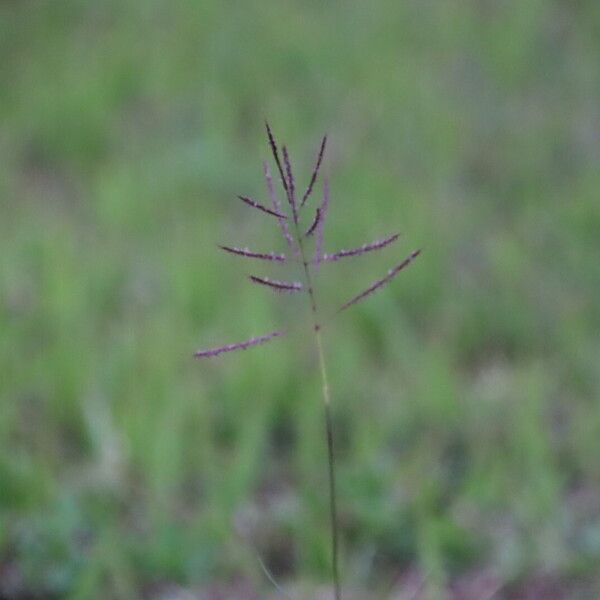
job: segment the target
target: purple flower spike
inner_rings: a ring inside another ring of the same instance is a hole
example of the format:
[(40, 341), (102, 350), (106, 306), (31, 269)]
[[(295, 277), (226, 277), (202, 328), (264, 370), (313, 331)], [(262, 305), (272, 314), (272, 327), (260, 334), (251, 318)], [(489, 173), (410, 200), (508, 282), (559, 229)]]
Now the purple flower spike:
[(277, 254), (272, 252), (268, 253), (263, 253), (250, 251), (248, 248), (242, 248), (226, 246), (220, 245), (219, 247), (223, 250), (229, 253), (240, 256), (251, 258), (259, 259), (268, 261), (285, 262), (286, 260), (286, 256), (282, 254)]
[[(282, 212), (281, 204), (274, 188), (272, 178), (268, 164), (264, 161), (263, 165), (263, 169), (269, 195), (275, 212), (280, 213)], [(288, 225), (287, 219), (283, 219), (279, 218), (279, 223), (282, 234), (293, 253), (297, 258), (299, 255), (299, 249), (295, 244)]]
[(206, 350), (200, 350), (194, 353), (194, 356), (198, 358), (207, 358), (217, 356), (223, 353), (239, 350), (243, 350), (249, 347), (265, 343), (277, 337), (283, 336), (285, 334), (280, 331), (275, 331), (265, 335), (251, 338), (251, 339)]
[(310, 237), (315, 231), (321, 219), (321, 213), (322, 215), (321, 208), (317, 207), (316, 211), (315, 216), (312, 223), (308, 229), (305, 234), (305, 237)]
[(284, 174), (281, 162), (277, 145), (273, 134), (268, 122), (265, 121), (266, 128), (269, 142), (272, 152), (275, 161), (279, 172), (284, 189), (287, 193), (288, 189), (287, 182)]
[(315, 258), (315, 265), (318, 270), (322, 257), (323, 233), (323, 229), (329, 203), (329, 181), (326, 179), (324, 183), (322, 201), (320, 207), (320, 219), (316, 231)]
[(250, 275), (249, 278), (252, 282), (269, 287), (274, 290), (280, 292), (295, 292), (303, 290), (303, 285), (299, 282), (288, 282), (273, 280), (266, 277), (261, 277)]
[(341, 312), (359, 302), (389, 282), (402, 270), (407, 266), (420, 254), (421, 250), (416, 250), (410, 254), (407, 258), (394, 268), (390, 269), (385, 277), (375, 282), (365, 290), (343, 305), (337, 312)]
[(292, 208), (294, 219), (297, 222), (297, 214), (295, 196), (295, 185), (289, 154), (286, 146), (283, 146), (283, 154), (287, 177), (288, 187), (287, 191), (288, 193), (288, 200)]
[(373, 241), (375, 242), (368, 243), (354, 249), (344, 250), (331, 254), (324, 254), (322, 260), (327, 262), (336, 261), (342, 258), (356, 256), (372, 251), (379, 250), (394, 242), (398, 239), (400, 234), (395, 234), (384, 239)]
[(239, 195), (238, 198), (245, 203), (250, 206), (270, 215), (277, 217), (280, 219), (286, 219), (287, 217), (283, 214), (279, 212), (272, 210), (268, 208), (251, 198), (244, 196)]
[(327, 135), (325, 135), (322, 140), (316, 163), (315, 167), (312, 174), (309, 185), (300, 203), (300, 208), (302, 208), (310, 195), (312, 191), (317, 178), (324, 154), (327, 140)]

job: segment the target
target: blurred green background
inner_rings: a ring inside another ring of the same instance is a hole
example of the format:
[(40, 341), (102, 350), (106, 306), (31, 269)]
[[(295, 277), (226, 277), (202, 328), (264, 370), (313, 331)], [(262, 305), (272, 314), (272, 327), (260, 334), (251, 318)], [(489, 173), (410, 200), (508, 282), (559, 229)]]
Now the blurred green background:
[(321, 134), (329, 132), (331, 145), (323, 171), (331, 177), (332, 197), (326, 236), (328, 250), (349, 247), (400, 230), (401, 242), (380, 254), (322, 268), (319, 285), (322, 301), (333, 309), (419, 246), (423, 255), (391, 285), (330, 325), (326, 338), (337, 424), (344, 580), (356, 598), (401, 597), (417, 584), (422, 598), (600, 598), (600, 335), (600, 4), (595, 0), (414, 0), (387, 2), (45, 1), (1, 1), (0, 5), (0, 598), (186, 598), (279, 598), (259, 568), (258, 555), (288, 589), (314, 599), (329, 577), (325, 450), (318, 380), (310, 337), (300, 333), (247, 352), (201, 362), (191, 359), (194, 349), (247, 338), (293, 322), (299, 331), (306, 322), (304, 303), (272, 296), (244, 281), (249, 268), (267, 275), (270, 270), (218, 252), (216, 242), (267, 250), (283, 248), (273, 222), (235, 200), (239, 192), (266, 198), (260, 163), (268, 157), (263, 118), (290, 147), (300, 184), (306, 184)]

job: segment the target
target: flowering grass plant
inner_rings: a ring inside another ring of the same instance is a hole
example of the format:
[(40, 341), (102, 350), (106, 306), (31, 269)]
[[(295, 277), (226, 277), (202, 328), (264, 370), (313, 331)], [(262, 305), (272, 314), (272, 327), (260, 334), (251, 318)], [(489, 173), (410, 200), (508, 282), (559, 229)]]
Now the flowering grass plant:
[[(349, 249), (344, 249), (330, 253), (323, 253), (323, 234), (329, 206), (330, 193), (328, 181), (324, 180), (321, 201), (311, 210), (309, 201), (313, 195), (325, 152), (328, 136), (323, 137), (309, 182), (305, 190), (299, 195), (288, 149), (285, 145), (280, 149), (268, 123), (266, 129), (270, 148), (286, 201), (285, 209), (276, 191), (268, 163), (264, 162), (264, 173), (270, 198), (270, 207), (248, 196), (237, 196), (242, 202), (269, 217), (277, 220), (288, 249), (288, 254), (258, 251), (235, 246), (219, 246), (225, 252), (247, 259), (270, 263), (301, 263), (302, 281), (281, 281), (262, 275), (249, 274), (249, 281), (278, 293), (305, 293), (310, 307), (312, 326), (321, 379), (327, 449), (331, 538), (331, 576), (336, 600), (342, 599), (338, 560), (339, 530), (337, 515), (336, 470), (331, 398), (322, 339), (323, 324), (314, 283), (315, 275), (322, 263), (335, 262), (356, 257), (370, 252), (382, 250), (399, 239), (398, 233)], [(416, 250), (365, 289), (348, 300), (338, 308), (337, 314), (362, 301), (392, 280), (419, 255), (420, 250)], [(285, 335), (285, 331), (277, 330), (242, 341), (196, 351), (196, 358), (208, 358), (266, 343)]]

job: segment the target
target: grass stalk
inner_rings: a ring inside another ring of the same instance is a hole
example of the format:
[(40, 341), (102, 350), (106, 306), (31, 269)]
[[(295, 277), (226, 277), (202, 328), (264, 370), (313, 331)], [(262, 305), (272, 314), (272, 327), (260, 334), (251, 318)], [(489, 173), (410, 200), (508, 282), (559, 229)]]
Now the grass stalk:
[(322, 385), (322, 391), (324, 406), (328, 456), (329, 498), (330, 510), (332, 578), (335, 596), (335, 600), (341, 600), (341, 586), (339, 574), (338, 559), (338, 530), (337, 505), (336, 478), (333, 423), (328, 380), (320, 329), (316, 329), (315, 334), (318, 351)]
[(317, 300), (310, 269), (311, 265), (306, 255), (302, 236), (295, 213), (294, 216), (294, 228), (304, 270), (304, 274), (311, 312), (321, 378), (321, 385), (324, 410), (325, 427), (327, 446), (329, 497), (331, 544), (331, 574), (335, 600), (341, 600), (342, 596), (339, 572), (338, 545), (339, 533), (337, 514), (336, 469), (334, 446), (334, 435), (330, 391), (322, 339)]
[[(306, 292), (311, 310), (312, 326), (320, 371), (327, 447), (331, 541), (331, 575), (335, 600), (342, 600), (342, 584), (339, 572), (339, 527), (337, 513), (336, 469), (333, 420), (330, 393), (321, 331), (322, 327), (312, 275), (312, 267), (316, 271), (321, 263), (356, 257), (385, 248), (397, 240), (399, 235), (395, 234), (349, 249), (326, 254), (322, 254), (323, 228), (329, 202), (329, 188), (327, 180), (324, 181), (322, 200), (315, 213), (312, 223), (304, 234), (299, 213), (313, 190), (324, 154), (327, 136), (323, 137), (310, 182), (299, 203), (289, 152), (286, 146), (282, 147), (283, 161), (279, 153), (279, 147), (267, 122), (267, 136), (289, 206), (288, 214), (284, 214), (272, 181), (268, 165), (264, 162), (264, 173), (272, 205), (272, 209), (251, 198), (238, 196), (245, 204), (266, 214), (277, 217), (282, 233), (295, 261), (300, 260), (303, 267), (303, 283), (280, 281), (256, 275), (249, 275), (250, 281), (277, 292)], [(353, 297), (338, 309), (337, 314), (359, 303), (387, 284), (419, 255), (419, 250), (413, 252), (400, 263), (388, 270), (387, 274)], [(199, 358), (208, 358), (262, 344), (284, 335), (284, 331), (275, 331), (245, 340), (197, 351), (194, 355)], [(220, 245), (222, 250), (245, 259), (287, 263), (288, 256), (273, 252), (254, 252), (245, 247)], [(312, 259), (306, 253), (305, 242), (314, 238)], [(288, 217), (290, 210), (292, 226)]]

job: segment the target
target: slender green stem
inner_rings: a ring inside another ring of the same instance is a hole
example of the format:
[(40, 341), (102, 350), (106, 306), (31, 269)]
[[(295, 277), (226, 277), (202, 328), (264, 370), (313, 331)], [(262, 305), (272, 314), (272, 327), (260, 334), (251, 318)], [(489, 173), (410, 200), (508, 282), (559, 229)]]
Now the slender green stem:
[(327, 442), (328, 451), (329, 481), (330, 517), (331, 525), (332, 549), (332, 572), (335, 594), (335, 600), (341, 600), (341, 589), (339, 576), (338, 559), (338, 534), (337, 501), (335, 470), (335, 460), (333, 427), (328, 379), (323, 350), (320, 329), (316, 328), (316, 336), (322, 381), (322, 389), (324, 404)]
[(331, 566), (335, 600), (342, 600), (341, 586), (338, 563), (338, 541), (339, 533), (337, 515), (336, 470), (334, 447), (334, 437), (330, 393), (324, 352), (321, 334), (321, 326), (319, 320), (318, 308), (310, 270), (310, 264), (307, 260), (304, 248), (302, 235), (298, 223), (298, 216), (292, 204), (296, 238), (300, 252), (304, 270), (305, 280), (309, 298), (313, 322), (313, 329), (315, 337), (322, 383), (322, 391), (324, 407), (328, 457), (329, 500), (330, 512), (331, 542)]

